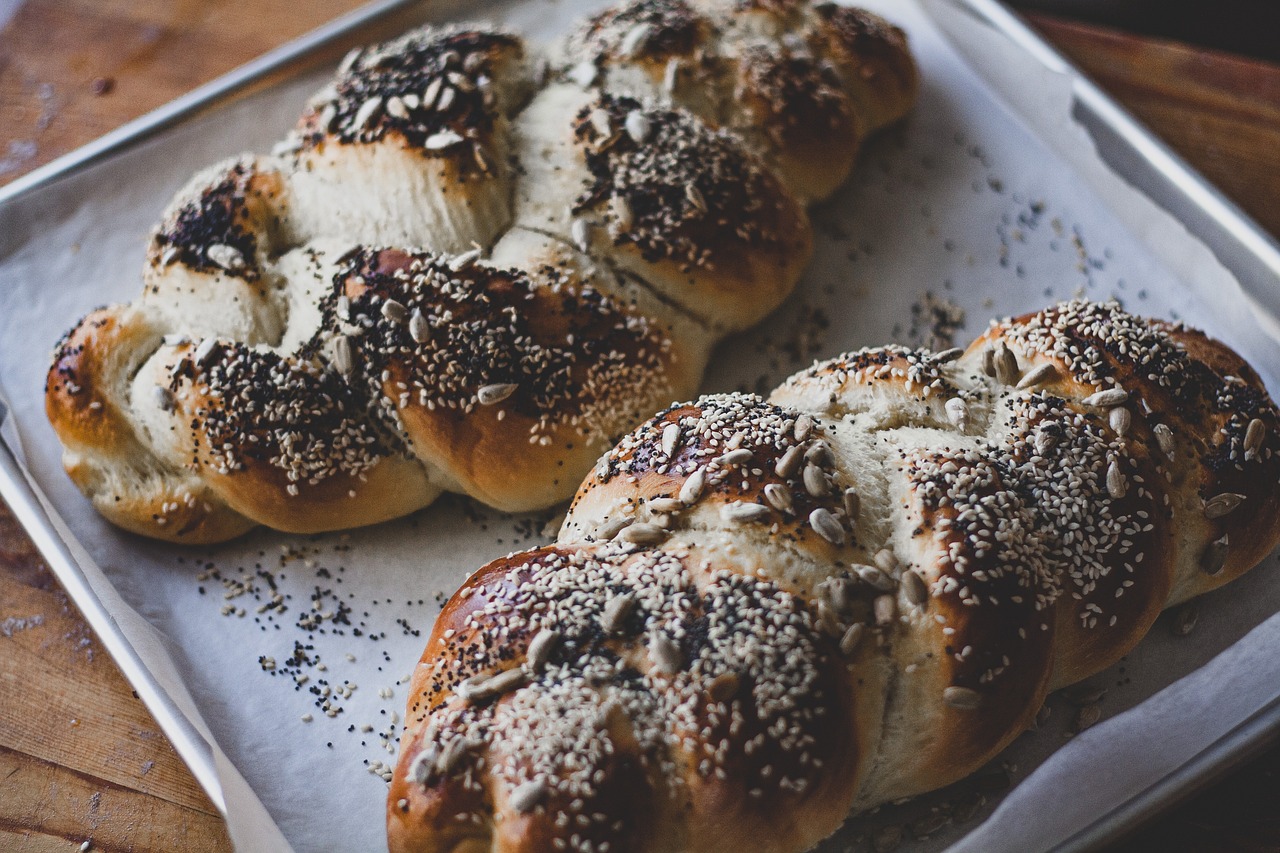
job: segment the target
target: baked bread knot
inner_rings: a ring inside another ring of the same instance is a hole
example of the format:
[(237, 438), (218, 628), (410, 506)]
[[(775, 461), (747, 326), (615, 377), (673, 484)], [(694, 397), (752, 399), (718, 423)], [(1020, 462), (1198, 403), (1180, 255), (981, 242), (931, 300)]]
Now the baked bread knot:
[(1114, 303), (1078, 301), (995, 323), (967, 349), (936, 352), (892, 346), (849, 353), (792, 376), (767, 399), (745, 394), (709, 396), (665, 409), (606, 453), (579, 489), (554, 545), (505, 557), (480, 570), (446, 603), (413, 677), (400, 756), (387, 801), (391, 851), (801, 851), (831, 834), (850, 813), (947, 785), (978, 769), (1031, 724), (1047, 693), (1103, 670), (1135, 647), (1163, 608), (1221, 585), (1255, 565), (1280, 541), (1280, 415), (1254, 371), (1227, 347), (1188, 327), (1131, 316)]
[(903, 116), (915, 98), (916, 72), (901, 31), (871, 15), (804, 3), (762, 4), (740, 20), (722, 17), (724, 3), (639, 0), (604, 13), (543, 54), (514, 34), (473, 27), (427, 28), (348, 54), (333, 81), (310, 100), (296, 128), (268, 155), (244, 155), (200, 172), (176, 195), (150, 239), (140, 299), (90, 314), (59, 345), (47, 382), (47, 409), (73, 479), (110, 521), (147, 536), (189, 543), (221, 541), (259, 525), (308, 533), (375, 522), (413, 512), (450, 489), (504, 510), (533, 510), (565, 499), (599, 453), (653, 410), (694, 393), (717, 339), (758, 322), (791, 293), (813, 250), (806, 204), (830, 193), (845, 178), (865, 135)]

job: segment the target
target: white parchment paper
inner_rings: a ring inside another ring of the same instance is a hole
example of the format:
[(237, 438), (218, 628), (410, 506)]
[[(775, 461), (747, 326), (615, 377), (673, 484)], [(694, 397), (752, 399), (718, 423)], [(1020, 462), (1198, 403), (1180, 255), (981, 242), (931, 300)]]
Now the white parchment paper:
[[(89, 308), (137, 295), (145, 238), (167, 200), (197, 167), (243, 150), (265, 150), (293, 123), (306, 96), (324, 81), (314, 75), (257, 94), (52, 186), (0, 212), (0, 384), (10, 400), (30, 475), (75, 540), (85, 571), (157, 678), (212, 738), (233, 840), (242, 850), (383, 850), (383, 766), (393, 764), (405, 684), (441, 603), (476, 567), (511, 550), (541, 543), (543, 526), (560, 511), (512, 518), (451, 496), (413, 517), (367, 529), (310, 538), (260, 531), (229, 545), (197, 550), (175, 548), (121, 533), (99, 519), (61, 471), (57, 443), (43, 416), (42, 386), (48, 353), (58, 335)], [(991, 317), (1034, 309), (1070, 296), (1119, 297), (1131, 310), (1190, 321), (1233, 344), (1277, 390), (1280, 342), (1265, 331), (1235, 282), (1203, 245), (1104, 166), (1070, 116), (1070, 86), (975, 24), (971, 34), (987, 63), (1024, 80), (1017, 117), (962, 59), (915, 0), (866, 0), (908, 30), (924, 76), (920, 103), (908, 123), (869, 144), (854, 180), (813, 216), (820, 235), (814, 263), (797, 294), (759, 329), (724, 344), (714, 359), (704, 389), (767, 389), (814, 358), (893, 340), (917, 343), (955, 328), (956, 343), (966, 343)], [(1100, 689), (1103, 722), (1071, 738), (1078, 706), (1054, 696), (1048, 725), (1021, 738), (978, 778), (935, 796), (852, 821), (824, 850), (884, 848), (900, 835), (915, 849), (1030, 850), (1048, 848), (1179, 766), (1280, 693), (1280, 616), (1280, 591), (1272, 559), (1238, 582), (1197, 602), (1199, 624), (1188, 637), (1174, 637), (1166, 616), (1132, 656), (1089, 682)], [(482, 15), (538, 37), (551, 37), (596, 3), (536, 2), (484, 5)], [(435, 3), (434, 20), (460, 7), (476, 17), (476, 8)]]

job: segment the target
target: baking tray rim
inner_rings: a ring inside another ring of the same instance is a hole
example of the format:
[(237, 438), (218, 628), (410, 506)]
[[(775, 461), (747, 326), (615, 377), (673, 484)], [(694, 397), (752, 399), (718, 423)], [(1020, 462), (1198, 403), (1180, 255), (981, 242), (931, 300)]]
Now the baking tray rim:
[[(0, 433), (0, 493), (68, 593), (220, 813), (226, 815), (226, 804), (219, 778), (214, 745), (162, 686), (90, 584), (53, 517), (53, 507), (24, 472), (17, 449)], [(1003, 0), (921, 0), (926, 7), (943, 2), (960, 8), (996, 29), (1046, 67), (1070, 76), (1077, 105), (1093, 122), (1115, 134), (1142, 162), (1176, 189), (1190, 209), (1203, 214), (1267, 271), (1272, 284), (1280, 284), (1280, 245), (1226, 196), (1154, 135), (1004, 4)], [(134, 147), (176, 125), (239, 99), (273, 76), (285, 74), (334, 45), (409, 9), (429, 5), (429, 0), (374, 0), (257, 58), (1, 187), (0, 208), (7, 207), (73, 174)], [(1278, 697), (1163, 778), (1128, 798), (1051, 849), (1055, 853), (1077, 853), (1121, 838), (1152, 817), (1195, 793), (1280, 738), (1280, 701)], [(0, 386), (0, 429), (5, 426), (10, 410)], [(1270, 300), (1242, 279), (1247, 295)], [(1178, 211), (1165, 208), (1172, 216), (1187, 225)], [(1119, 166), (1109, 164), (1126, 178)]]

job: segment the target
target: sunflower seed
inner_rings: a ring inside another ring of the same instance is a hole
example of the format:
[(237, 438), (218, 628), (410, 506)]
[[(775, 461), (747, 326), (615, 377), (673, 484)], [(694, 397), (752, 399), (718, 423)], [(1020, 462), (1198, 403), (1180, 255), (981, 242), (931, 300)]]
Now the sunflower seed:
[(667, 531), (655, 524), (644, 522), (638, 522), (627, 526), (619, 532), (615, 538), (621, 541), (642, 546), (649, 546), (657, 544), (665, 540), (668, 535)]
[(956, 686), (949, 686), (943, 690), (943, 701), (947, 706), (961, 710), (974, 710), (982, 705), (982, 695), (971, 688)]
[(519, 386), (515, 383), (496, 383), (483, 386), (477, 391), (477, 401), (484, 406), (494, 405), (503, 401), (510, 397)]
[(896, 599), (892, 594), (879, 595), (874, 601), (873, 606), (874, 617), (877, 625), (882, 627), (891, 623), (894, 619), (897, 613), (897, 608)]
[(878, 591), (887, 592), (893, 589), (895, 583), (892, 577), (874, 566), (864, 565), (856, 565), (851, 567), (858, 576), (860, 580)]
[(514, 667), (503, 671), (486, 680), (483, 684), (481, 689), (485, 698), (503, 695), (523, 685), (527, 680), (527, 674), (522, 668)]
[(651, 512), (664, 514), (682, 512), (687, 506), (678, 499), (666, 497), (649, 499), (648, 506)]
[(844, 631), (835, 611), (827, 601), (821, 599), (817, 604), (817, 627), (824, 633), (833, 637), (839, 637)]
[(425, 149), (433, 151), (445, 149), (458, 144), (464, 141), (463, 137), (454, 131), (446, 129), (435, 133), (427, 137), (424, 142)]
[(439, 112), (447, 112), (454, 102), (456, 98), (456, 90), (447, 86), (443, 86), (436, 104), (436, 110)]
[(669, 423), (664, 426), (661, 437), (661, 450), (664, 456), (670, 459), (675, 453), (680, 437), (680, 427), (678, 423)]
[(435, 768), (437, 775), (447, 777), (458, 766), (469, 749), (469, 741), (464, 737), (458, 736), (451, 739), (447, 746), (442, 749)]
[(1112, 460), (1109, 465), (1106, 472), (1106, 487), (1108, 492), (1111, 497), (1118, 500), (1125, 496), (1127, 489), (1127, 481), (1125, 476), (1120, 467), (1118, 460)]
[(694, 505), (702, 495), (705, 485), (705, 469), (699, 468), (690, 474), (681, 487), (678, 497), (684, 505)]
[(427, 86), (422, 95), (422, 106), (424, 110), (430, 110), (434, 108), (443, 83), (442, 78), (435, 77)]
[(845, 489), (843, 493), (843, 502), (847, 520), (852, 524), (860, 512), (861, 502), (860, 496), (855, 488), (850, 487)]
[(1205, 517), (1211, 520), (1226, 516), (1240, 506), (1245, 499), (1246, 495), (1235, 493), (1220, 493), (1206, 501), (1203, 509)]
[(363, 54), (364, 48), (358, 47), (351, 50), (345, 55), (338, 68), (336, 74), (339, 77), (346, 76), (354, 67)]
[(843, 546), (846, 538), (844, 530), (837, 518), (828, 510), (822, 507), (817, 507), (810, 513), (808, 518), (810, 526), (824, 539), (834, 546)]
[(810, 462), (821, 467), (834, 467), (835, 463), (835, 457), (826, 441), (819, 440), (812, 443), (805, 452), (805, 459)]
[(624, 127), (629, 137), (638, 145), (644, 145), (651, 131), (651, 124), (649, 120), (641, 110), (631, 110), (624, 119)]
[(721, 514), (726, 520), (737, 523), (762, 523), (768, 521), (773, 517), (770, 509), (760, 504), (737, 501), (722, 507)]
[(351, 305), (349, 297), (345, 295), (341, 295), (337, 297), (335, 308), (337, 316), (342, 320), (346, 322), (350, 322), (350, 311)]
[(404, 100), (397, 96), (391, 96), (386, 103), (386, 110), (387, 114), (395, 118), (402, 119), (408, 118), (409, 112)]
[(324, 105), (317, 119), (318, 126), (325, 132), (332, 132), (338, 113), (335, 105), (331, 103)]
[(1100, 706), (1093, 704), (1082, 706), (1078, 709), (1074, 722), (1074, 730), (1078, 732), (1082, 731), (1094, 725), (1100, 720), (1101, 714)]
[(874, 565), (887, 575), (892, 575), (896, 574), (899, 568), (900, 564), (896, 556), (892, 550), (888, 548), (881, 548), (873, 557), (873, 561)]
[(924, 605), (928, 601), (929, 593), (927, 586), (919, 574), (913, 570), (907, 570), (902, 577), (902, 587), (908, 601), (912, 604), (918, 606)]
[(438, 748), (432, 743), (416, 755), (410, 764), (407, 773), (407, 778), (415, 784), (424, 785), (428, 783), (434, 774), (438, 756)]
[(804, 443), (810, 434), (815, 424), (813, 418), (807, 414), (801, 414), (796, 420), (793, 427), (793, 434), (797, 442)]
[(349, 376), (354, 368), (354, 357), (350, 338), (344, 335), (339, 335), (334, 338), (333, 349), (333, 366), (341, 376)]
[(728, 702), (738, 693), (741, 682), (739, 675), (734, 672), (724, 672), (714, 678), (708, 687), (708, 695), (714, 701), (719, 703)]
[(1155, 438), (1160, 449), (1168, 459), (1172, 460), (1175, 454), (1176, 446), (1172, 430), (1167, 424), (1160, 423), (1154, 426), (1153, 431)]
[(1028, 372), (1019, 380), (1016, 386), (1017, 390), (1024, 390), (1036, 387), (1054, 380), (1058, 374), (1057, 366), (1050, 362), (1046, 362), (1039, 365)]
[(804, 467), (802, 479), (806, 490), (813, 498), (821, 498), (827, 496), (830, 491), (830, 487), (822, 470), (815, 465), (809, 464)]
[(1246, 460), (1258, 455), (1266, 438), (1266, 427), (1262, 419), (1254, 418), (1249, 421), (1243, 443)]
[(640, 23), (631, 28), (620, 41), (619, 48), (622, 55), (628, 57), (635, 57), (640, 53), (652, 30), (652, 26), (647, 23)]
[(594, 61), (590, 60), (584, 60), (571, 68), (567, 73), (568, 78), (577, 85), (583, 88), (588, 88), (596, 81), (599, 70)]
[(415, 342), (419, 344), (425, 344), (430, 340), (431, 332), (429, 324), (420, 309), (415, 308), (410, 318), (409, 325), (409, 329), (410, 335)]
[(789, 479), (799, 470), (804, 458), (804, 446), (796, 445), (787, 450), (775, 465), (775, 471), (778, 476), (784, 479)]
[(962, 430), (966, 428), (968, 420), (968, 407), (964, 400), (955, 397), (945, 401), (944, 408), (949, 419), (955, 426)]
[(408, 93), (401, 96), (400, 99), (401, 103), (409, 110), (413, 110), (418, 109), (421, 105), (421, 100), (420, 96), (414, 93)]
[(397, 324), (403, 323), (408, 315), (408, 311), (404, 305), (398, 301), (393, 299), (388, 299), (382, 304), (381, 311), (382, 316), (388, 321)]
[(1113, 431), (1120, 437), (1126, 436), (1131, 427), (1132, 419), (1131, 413), (1127, 408), (1121, 407), (1116, 407), (1111, 409), (1108, 415), (1109, 423)]
[(670, 58), (664, 68), (663, 85), (664, 90), (669, 94), (674, 92), (678, 84), (678, 77), (680, 69), (680, 61), (676, 58)]
[(964, 353), (964, 349), (960, 347), (953, 347), (934, 354), (934, 360), (938, 363), (948, 363), (956, 360)]
[(707, 203), (702, 193), (694, 184), (690, 183), (685, 185), (685, 189), (686, 197), (697, 211), (701, 214), (706, 214), (708, 211)]
[(854, 623), (847, 628), (840, 640), (839, 645), (840, 652), (845, 656), (852, 656), (856, 651), (861, 643), (866, 631), (866, 626), (862, 623)]
[(589, 251), (591, 243), (591, 225), (587, 220), (580, 218), (576, 218), (571, 221), (570, 234), (573, 243), (581, 252), (586, 253)]
[(635, 602), (634, 596), (629, 593), (623, 593), (612, 598), (606, 603), (601, 616), (601, 629), (607, 634), (618, 633), (623, 627), (625, 622), (634, 608)]
[(853, 602), (852, 582), (846, 577), (833, 577), (823, 582), (819, 588), (822, 598), (838, 613), (847, 613)]
[(166, 387), (158, 385), (153, 386), (153, 396), (156, 403), (163, 412), (172, 412), (175, 407), (175, 401), (173, 393)]
[(743, 448), (731, 450), (718, 457), (716, 461), (723, 466), (736, 465), (741, 465), (753, 459), (753, 454), (751, 450)]
[(995, 356), (995, 377), (1000, 384), (1013, 385), (1019, 380), (1020, 372), (1016, 356), (1002, 341), (997, 350)]
[(982, 364), (983, 372), (988, 376), (994, 378), (996, 374), (995, 359), (995, 347), (988, 347), (983, 351)]
[(521, 784), (512, 790), (508, 798), (508, 803), (515, 812), (522, 814), (529, 813), (542, 802), (549, 790), (546, 782), (541, 779), (535, 779)]
[(164, 249), (160, 256), (160, 264), (163, 266), (168, 266), (178, 259), (181, 253), (180, 249), (176, 246), (170, 245)]
[(193, 353), (193, 359), (196, 364), (200, 366), (205, 366), (211, 361), (211, 357), (218, 343), (216, 338), (209, 337), (202, 340)]
[(543, 668), (549, 660), (560, 640), (560, 634), (556, 630), (543, 628), (535, 635), (529, 643), (526, 655), (526, 663), (530, 669), (537, 671)]
[(1098, 391), (1084, 398), (1080, 403), (1089, 407), (1107, 409), (1125, 404), (1129, 397), (1129, 393), (1124, 388), (1113, 387)]
[(652, 636), (649, 645), (649, 657), (654, 666), (655, 670), (661, 674), (673, 675), (681, 670), (683, 663), (683, 655), (678, 645), (671, 639), (664, 634), (659, 633)]
[(237, 249), (226, 244), (216, 243), (206, 248), (206, 255), (210, 262), (228, 271), (235, 272), (245, 268), (246, 262), (243, 254)]
[(475, 91), (475, 83), (468, 77), (464, 74), (455, 71), (451, 71), (446, 74), (446, 79), (461, 92), (467, 93)]
[(478, 249), (472, 249), (457, 255), (448, 261), (448, 268), (453, 272), (461, 272), (469, 268), (474, 265), (476, 261), (480, 259), (482, 252)]
[(1201, 571), (1210, 576), (1214, 576), (1222, 572), (1229, 552), (1229, 535), (1225, 534), (1220, 538), (1209, 543), (1201, 554), (1199, 561), (1199, 567)]
[(486, 673), (478, 673), (468, 678), (459, 684), (454, 689), (454, 693), (466, 702), (470, 702), (477, 701), (482, 698), (483, 686), (490, 676)]
[(623, 196), (614, 194), (610, 198), (610, 210), (613, 216), (615, 225), (618, 233), (625, 233), (630, 231), (634, 224), (634, 214), (631, 205)]
[(776, 483), (770, 483), (765, 486), (763, 491), (766, 501), (775, 509), (783, 513), (794, 514), (794, 507), (791, 493), (786, 487)]
[(364, 130), (372, 125), (382, 110), (383, 102), (381, 96), (374, 96), (364, 101), (359, 108), (351, 121), (349, 128), (356, 131)]
[(1172, 631), (1177, 636), (1188, 636), (1194, 629), (1198, 621), (1198, 609), (1194, 603), (1188, 603), (1178, 608), (1174, 613)]
[(596, 108), (589, 113), (588, 120), (598, 137), (602, 140), (609, 138), (612, 134), (612, 129), (609, 114), (600, 108)]

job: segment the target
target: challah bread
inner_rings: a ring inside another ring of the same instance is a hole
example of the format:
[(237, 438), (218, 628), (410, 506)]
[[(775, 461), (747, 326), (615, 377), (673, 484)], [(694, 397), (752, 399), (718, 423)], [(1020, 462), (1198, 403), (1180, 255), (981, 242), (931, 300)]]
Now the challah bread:
[(1224, 583), (1256, 564), (1280, 539), (1280, 415), (1254, 372), (1227, 347), (1187, 327), (1136, 318), (1115, 305), (1077, 301), (995, 324), (963, 353), (881, 347), (844, 355), (793, 376), (767, 399), (739, 393), (669, 407), (606, 453), (578, 491), (555, 545), (507, 556), (478, 571), (445, 605), (413, 676), (399, 761), (388, 796), (388, 836), (394, 851), (800, 851), (831, 834), (850, 812), (947, 785), (978, 768), (1029, 726), (1049, 691), (1089, 676), (1131, 650), (1164, 607)]
[[(45, 407), (64, 444), (66, 470), (107, 519), (147, 536), (189, 543), (220, 541), (259, 524), (302, 533), (375, 522), (422, 508), (444, 490), (459, 490), (505, 511), (543, 507), (571, 496), (574, 483), (615, 437), (664, 404), (693, 394), (715, 340), (757, 322), (791, 292), (811, 253), (812, 236), (804, 204), (835, 189), (865, 134), (905, 114), (915, 96), (915, 71), (901, 32), (873, 17), (795, 2), (761, 4), (740, 21), (715, 18), (723, 1), (639, 0), (596, 18), (590, 49), (575, 35), (547, 61), (513, 34), (477, 29), (424, 29), (349, 55), (334, 82), (311, 100), (296, 129), (269, 155), (246, 155), (201, 172), (175, 198), (151, 240), (140, 299), (90, 314), (60, 344), (48, 377)], [(629, 19), (692, 22), (680, 35), (680, 56), (697, 57), (672, 86), (632, 87), (627, 74), (644, 76), (670, 36), (662, 25), (624, 38), (626, 54), (604, 53), (611, 27)], [(811, 156), (817, 137), (839, 167), (815, 177), (796, 165)], [(790, 131), (792, 91), (803, 129)], [(815, 114), (831, 120), (806, 136)], [(734, 89), (738, 76), (763, 89)]]

